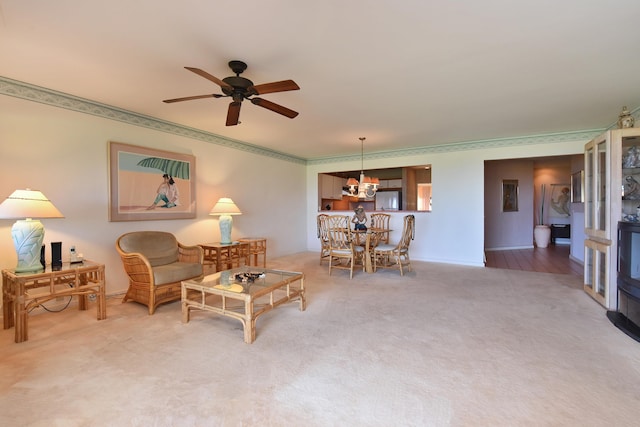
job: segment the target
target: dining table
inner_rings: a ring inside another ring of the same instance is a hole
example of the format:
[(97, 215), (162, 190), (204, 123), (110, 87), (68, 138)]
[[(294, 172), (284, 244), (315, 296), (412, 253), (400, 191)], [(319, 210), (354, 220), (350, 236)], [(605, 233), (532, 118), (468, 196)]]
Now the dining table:
[(373, 273), (374, 271), (372, 262), (373, 252), (381, 237), (381, 236), (393, 230), (378, 228), (368, 228), (365, 230), (353, 230), (352, 232), (355, 237), (354, 239), (356, 244), (364, 247), (363, 258), (364, 256), (364, 268), (367, 273)]

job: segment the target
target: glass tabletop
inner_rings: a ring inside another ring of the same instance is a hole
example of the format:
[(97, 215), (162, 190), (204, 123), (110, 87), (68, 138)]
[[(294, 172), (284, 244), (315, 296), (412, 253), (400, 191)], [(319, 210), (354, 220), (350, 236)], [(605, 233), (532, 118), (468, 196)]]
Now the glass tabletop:
[(304, 274), (300, 272), (295, 272), (260, 268), (248, 266), (244, 266), (238, 268), (217, 272), (200, 279), (184, 281), (191, 288), (197, 287), (206, 288), (210, 288), (237, 293), (252, 294), (266, 288), (277, 286), (300, 279)]

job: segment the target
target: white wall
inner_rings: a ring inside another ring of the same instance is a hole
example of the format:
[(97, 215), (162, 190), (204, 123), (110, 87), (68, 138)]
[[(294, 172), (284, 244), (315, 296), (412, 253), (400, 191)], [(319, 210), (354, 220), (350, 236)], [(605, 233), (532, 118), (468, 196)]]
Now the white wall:
[[(591, 135), (580, 139), (559, 141), (553, 138), (543, 139), (537, 144), (520, 144), (515, 140), (511, 146), (508, 141), (502, 141), (493, 148), (488, 144), (479, 144), (476, 150), (471, 144), (468, 149), (461, 149), (441, 147), (435, 147), (430, 153), (427, 149), (402, 156), (385, 155), (378, 159), (365, 157), (365, 169), (432, 164), (433, 211), (429, 213), (416, 212), (416, 241), (411, 245), (411, 259), (426, 261), (484, 266), (484, 162), (488, 160), (509, 159), (561, 155), (580, 154)], [(350, 161), (330, 161), (308, 165), (307, 170), (307, 247), (311, 250), (320, 250), (316, 232), (318, 173), (354, 170), (360, 167), (359, 157)], [(397, 212), (395, 216), (401, 216), (408, 212)]]
[[(217, 220), (207, 215), (214, 202), (221, 196), (231, 196), (245, 213), (234, 219), (234, 236), (259, 235), (269, 238), (269, 256), (277, 256), (306, 250), (319, 251), (316, 229), (318, 173), (360, 169), (360, 156), (332, 160), (326, 159), (304, 165), (134, 125), (7, 96), (0, 96), (0, 152), (3, 162), (0, 197), (4, 198), (17, 188), (31, 187), (42, 190), (65, 215), (65, 219), (44, 220), (47, 231), (45, 242), (62, 241), (65, 249), (73, 243), (87, 258), (106, 263), (108, 293), (115, 293), (126, 289), (126, 279), (113, 245), (119, 235), (130, 230), (157, 229), (172, 232), (186, 244), (219, 240)], [(574, 154), (582, 154), (584, 144), (594, 135), (587, 132), (569, 137), (558, 135), (477, 142), (467, 144), (426, 146), (421, 149), (400, 152), (365, 155), (365, 168), (383, 168), (432, 164), (433, 212), (416, 212), (416, 240), (412, 245), (412, 258), (417, 260), (482, 266), (484, 257), (484, 162), (491, 160)], [(110, 140), (195, 155), (196, 159), (198, 213), (195, 220), (128, 222), (108, 222), (108, 191), (107, 144)], [(13, 221), (0, 219), (0, 268), (12, 268), (16, 261), (9, 231)], [(403, 212), (394, 214), (392, 226), (399, 234)]]
[[(106, 264), (107, 292), (111, 294), (126, 290), (127, 280), (114, 246), (115, 239), (125, 232), (137, 230), (162, 230), (174, 233), (181, 242), (188, 244), (220, 240), (217, 218), (207, 214), (219, 197), (230, 196), (242, 210), (243, 215), (234, 217), (233, 237), (258, 236), (268, 237), (268, 257), (274, 257), (306, 250), (305, 227), (305, 165), (251, 153), (133, 125), (7, 96), (0, 96), (0, 156), (2, 163), (0, 174), (0, 201), (19, 188), (40, 189), (64, 215), (65, 219), (43, 219), (48, 260), (51, 241), (63, 241), (63, 257), (71, 244), (87, 258)], [(108, 173), (107, 146), (109, 140), (194, 155), (196, 159), (196, 185), (197, 217), (193, 220), (108, 222)], [(11, 237), (12, 220), (0, 220), (0, 268), (14, 268), (16, 263), (16, 256)]]

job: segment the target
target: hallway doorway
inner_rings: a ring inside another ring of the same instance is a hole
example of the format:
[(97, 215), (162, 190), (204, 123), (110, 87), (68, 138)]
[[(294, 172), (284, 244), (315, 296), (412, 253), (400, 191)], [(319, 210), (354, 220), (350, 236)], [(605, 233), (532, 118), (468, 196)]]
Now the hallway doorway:
[(546, 248), (539, 248), (507, 250), (486, 251), (486, 267), (539, 272), (561, 274), (569, 274), (583, 277), (583, 265), (570, 258), (570, 245), (555, 245), (551, 244)]

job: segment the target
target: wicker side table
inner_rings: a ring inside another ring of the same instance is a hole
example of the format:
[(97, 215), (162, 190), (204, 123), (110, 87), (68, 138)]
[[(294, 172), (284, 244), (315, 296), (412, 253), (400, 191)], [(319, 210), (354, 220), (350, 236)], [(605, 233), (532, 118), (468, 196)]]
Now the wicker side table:
[[(105, 265), (86, 260), (78, 264), (63, 263), (62, 268), (54, 270), (49, 264), (42, 272), (26, 273), (17, 273), (13, 270), (8, 269), (2, 270), (3, 284), (3, 325), (5, 330), (15, 326), (15, 342), (18, 343), (28, 340), (28, 314), (31, 309), (58, 297), (78, 295), (78, 310), (86, 310), (88, 305), (88, 295), (97, 295), (97, 320), (106, 319)], [(38, 288), (38, 292), (30, 295), (30, 291)]]
[(253, 266), (258, 266), (258, 256), (261, 255), (262, 257), (262, 267), (266, 268), (267, 239), (262, 237), (246, 237), (238, 239), (239, 243), (240, 242), (248, 243), (249, 247), (247, 253), (247, 264)]

